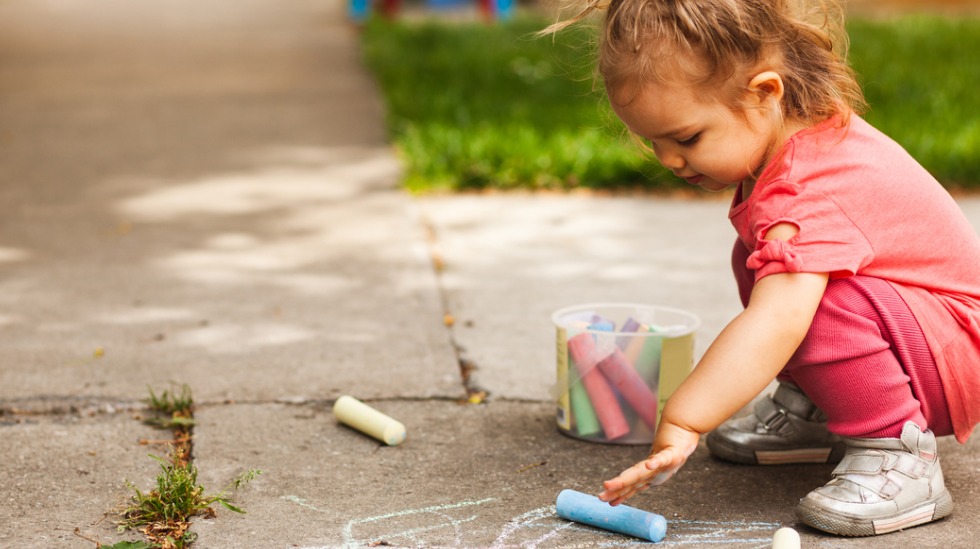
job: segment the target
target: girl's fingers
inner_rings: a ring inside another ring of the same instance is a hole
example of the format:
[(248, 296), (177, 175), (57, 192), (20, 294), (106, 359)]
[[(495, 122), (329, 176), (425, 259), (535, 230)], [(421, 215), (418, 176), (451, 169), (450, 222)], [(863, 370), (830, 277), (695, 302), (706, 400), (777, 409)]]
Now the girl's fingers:
[(612, 505), (617, 505), (627, 500), (637, 493), (647, 489), (651, 486), (660, 485), (670, 478), (679, 467), (672, 465), (673, 453), (668, 450), (657, 454), (645, 460), (634, 465), (615, 478), (604, 482), (604, 489), (598, 496), (600, 500), (608, 502)]
[[(634, 485), (628, 485), (614, 484), (612, 485), (607, 485), (605, 490), (599, 494), (599, 499), (609, 502), (615, 505), (631, 496), (634, 489)], [(607, 484), (612, 482), (614, 481), (607, 481)]]
[(634, 486), (620, 496), (613, 500), (609, 502), (612, 505), (618, 505), (624, 502), (633, 496), (637, 493), (649, 488), (649, 485), (645, 484)]
[(604, 482), (604, 491), (598, 496), (601, 500), (610, 502), (611, 504), (616, 505), (628, 499), (638, 492), (647, 489), (652, 481), (656, 480), (660, 469), (660, 461), (657, 456), (636, 464), (623, 472), (615, 478)]
[(617, 506), (639, 492), (664, 483), (680, 469), (697, 446), (699, 435), (691, 431), (676, 428), (667, 433), (673, 435), (666, 438), (659, 451), (621, 473), (616, 477), (603, 483), (603, 490), (597, 497), (601, 500)]

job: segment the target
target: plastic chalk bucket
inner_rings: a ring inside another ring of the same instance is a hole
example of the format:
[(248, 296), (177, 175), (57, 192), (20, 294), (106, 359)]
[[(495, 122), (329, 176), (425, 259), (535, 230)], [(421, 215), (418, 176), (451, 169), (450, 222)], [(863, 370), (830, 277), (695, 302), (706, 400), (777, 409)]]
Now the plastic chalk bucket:
[(625, 444), (648, 444), (652, 442), (657, 422), (667, 399), (692, 370), (695, 333), (701, 322), (698, 317), (686, 311), (664, 307), (623, 303), (596, 303), (563, 308), (551, 315), (556, 329), (556, 373), (557, 427), (563, 434), (589, 441)]

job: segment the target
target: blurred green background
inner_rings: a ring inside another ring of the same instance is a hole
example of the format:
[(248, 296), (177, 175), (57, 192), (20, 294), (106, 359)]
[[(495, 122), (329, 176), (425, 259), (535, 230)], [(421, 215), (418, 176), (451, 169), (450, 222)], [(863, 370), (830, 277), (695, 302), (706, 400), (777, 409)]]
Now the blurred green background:
[[(363, 29), (364, 56), (380, 85), (386, 103), (388, 132), (407, 168), (405, 184), (412, 191), (496, 189), (628, 189), (667, 190), (687, 187), (638, 150), (615, 118), (593, 80), (594, 38), (588, 27), (572, 28), (553, 37), (535, 38), (532, 34), (548, 25), (544, 18), (523, 16), (498, 22), (386, 19), (374, 18)], [(980, 47), (980, 18), (915, 15), (885, 19), (849, 19), (850, 60), (861, 79), (871, 109), (864, 117), (899, 142), (949, 189), (980, 189), (980, 64), (975, 59)]]

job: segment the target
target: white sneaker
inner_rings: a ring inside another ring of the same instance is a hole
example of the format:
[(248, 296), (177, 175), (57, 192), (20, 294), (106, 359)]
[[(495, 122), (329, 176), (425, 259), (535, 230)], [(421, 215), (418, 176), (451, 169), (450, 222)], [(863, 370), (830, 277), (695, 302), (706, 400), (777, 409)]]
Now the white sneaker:
[(931, 431), (922, 432), (914, 422), (907, 422), (903, 427), (901, 438), (865, 439), (843, 437), (847, 447), (844, 457), (833, 473), (833, 479), (824, 486), (813, 491), (802, 500), (796, 510), (798, 520), (812, 527), (834, 534), (846, 536), (868, 536), (888, 533), (922, 524), (945, 517), (952, 512), (953, 502), (945, 486), (937, 454), (936, 438)]

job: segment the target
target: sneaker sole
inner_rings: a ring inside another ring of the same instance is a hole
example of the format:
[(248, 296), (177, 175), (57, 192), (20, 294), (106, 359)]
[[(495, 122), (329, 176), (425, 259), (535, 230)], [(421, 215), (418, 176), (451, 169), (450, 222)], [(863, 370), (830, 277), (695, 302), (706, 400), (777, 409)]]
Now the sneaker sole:
[(938, 497), (910, 510), (890, 516), (871, 519), (861, 519), (806, 505), (802, 502), (796, 509), (797, 517), (801, 522), (819, 530), (837, 535), (855, 537), (864, 537), (885, 534), (931, 522), (948, 516), (952, 512), (953, 503), (948, 491), (943, 491)]
[(845, 446), (841, 443), (826, 447), (799, 448), (784, 450), (749, 450), (743, 447), (737, 447), (729, 445), (722, 439), (712, 439), (710, 436), (707, 440), (707, 445), (711, 454), (721, 459), (736, 463), (752, 465), (820, 464), (837, 463), (843, 458)]

